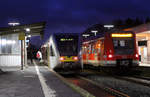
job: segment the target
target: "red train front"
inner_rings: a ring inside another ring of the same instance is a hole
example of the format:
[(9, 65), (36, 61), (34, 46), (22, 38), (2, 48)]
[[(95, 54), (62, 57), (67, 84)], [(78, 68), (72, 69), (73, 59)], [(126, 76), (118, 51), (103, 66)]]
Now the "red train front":
[(139, 57), (136, 44), (136, 38), (135, 33), (134, 33), (130, 31), (114, 31), (112, 32), (108, 32), (98, 37), (96, 37), (92, 39), (88, 39), (83, 41), (82, 46), (82, 59), (84, 66), (88, 65), (97, 66), (105, 66), (109, 67), (124, 66), (128, 66), (132, 67), (140, 65), (139, 64)]

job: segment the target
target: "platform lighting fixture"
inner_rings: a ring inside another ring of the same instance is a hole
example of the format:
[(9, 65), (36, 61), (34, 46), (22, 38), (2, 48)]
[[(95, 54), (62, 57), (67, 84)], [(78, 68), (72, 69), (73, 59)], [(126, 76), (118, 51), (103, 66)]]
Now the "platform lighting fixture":
[(30, 35), (26, 36), (30, 38), (32, 36)]
[(84, 34), (81, 36), (84, 36), (86, 38), (91, 35), (87, 34)]
[(26, 32), (30, 32), (30, 28), (26, 28), (26, 30), (25, 28)]
[(21, 24), (18, 22), (9, 22), (8, 25), (12, 26), (16, 26)]
[(94, 33), (95, 37), (98, 31), (97, 30), (93, 30), (90, 32)]
[(104, 27), (109, 29), (114, 28), (114, 25), (104, 25)]

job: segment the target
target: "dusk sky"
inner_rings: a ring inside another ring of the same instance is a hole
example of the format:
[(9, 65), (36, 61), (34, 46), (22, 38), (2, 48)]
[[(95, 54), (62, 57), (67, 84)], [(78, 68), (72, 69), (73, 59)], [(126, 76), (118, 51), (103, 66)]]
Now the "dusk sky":
[(0, 13), (1, 11), (0, 20), (0, 25), (1, 27), (6, 26), (9, 21), (16, 20), (20, 22), (22, 24), (32, 23), (36, 22), (45, 21), (47, 22), (46, 31), (45, 30), (46, 35), (49, 35), (49, 33), (62, 32), (67, 32), (71, 33), (74, 32), (78, 32), (78, 33), (82, 32), (89, 26), (93, 24), (100, 23), (109, 24), (112, 20), (120, 18), (120, 19), (124, 19), (128, 17), (135, 18), (133, 17), (138, 17), (142, 19), (148, 16), (150, 16), (150, 10), (149, 3), (150, 5), (150, 0), (1, 0), (0, 3)]

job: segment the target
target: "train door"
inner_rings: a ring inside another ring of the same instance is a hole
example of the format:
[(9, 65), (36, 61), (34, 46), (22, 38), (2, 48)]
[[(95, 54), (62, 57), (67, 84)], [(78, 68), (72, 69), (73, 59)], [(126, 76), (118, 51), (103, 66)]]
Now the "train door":
[(88, 48), (87, 59), (87, 63), (90, 64), (91, 64), (91, 43), (89, 43)]
[(57, 63), (56, 60), (57, 62), (56, 58), (53, 47), (52, 46), (51, 44), (50, 49), (50, 68), (52, 68), (53, 69), (56, 65)]
[(82, 50), (82, 56), (83, 64), (87, 64), (87, 53), (88, 55), (87, 49), (87, 45), (83, 45)]
[(101, 46), (101, 42), (98, 40), (96, 43), (96, 48), (95, 46), (96, 50), (95, 59), (98, 65), (100, 64), (100, 58)]
[(100, 65), (103, 65), (103, 60), (104, 62), (103, 58), (104, 54), (104, 40), (101, 40), (100, 43), (100, 60), (99, 58), (100, 62)]
[(98, 51), (98, 46), (97, 48), (98, 42), (96, 40), (95, 43), (93, 45), (94, 56), (94, 60), (97, 67), (99, 65), (99, 61), (98, 58), (99, 60)]
[(89, 59), (91, 64), (97, 66), (98, 66), (98, 62), (97, 53), (96, 54), (95, 49), (96, 41), (92, 41), (94, 42), (91, 42), (90, 47), (91, 45), (91, 50)]

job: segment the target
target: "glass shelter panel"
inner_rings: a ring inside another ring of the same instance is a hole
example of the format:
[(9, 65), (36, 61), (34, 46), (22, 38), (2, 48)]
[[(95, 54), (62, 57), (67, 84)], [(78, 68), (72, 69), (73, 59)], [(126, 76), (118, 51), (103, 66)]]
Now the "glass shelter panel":
[(6, 35), (0, 36), (0, 54), (21, 54), (21, 43), (18, 39), (18, 34), (9, 34), (11, 35)]
[(17, 34), (13, 34), (12, 37), (13, 45), (12, 43), (12, 48), (11, 51), (12, 49), (12, 54), (21, 54), (21, 41), (17, 38), (19, 38)]

